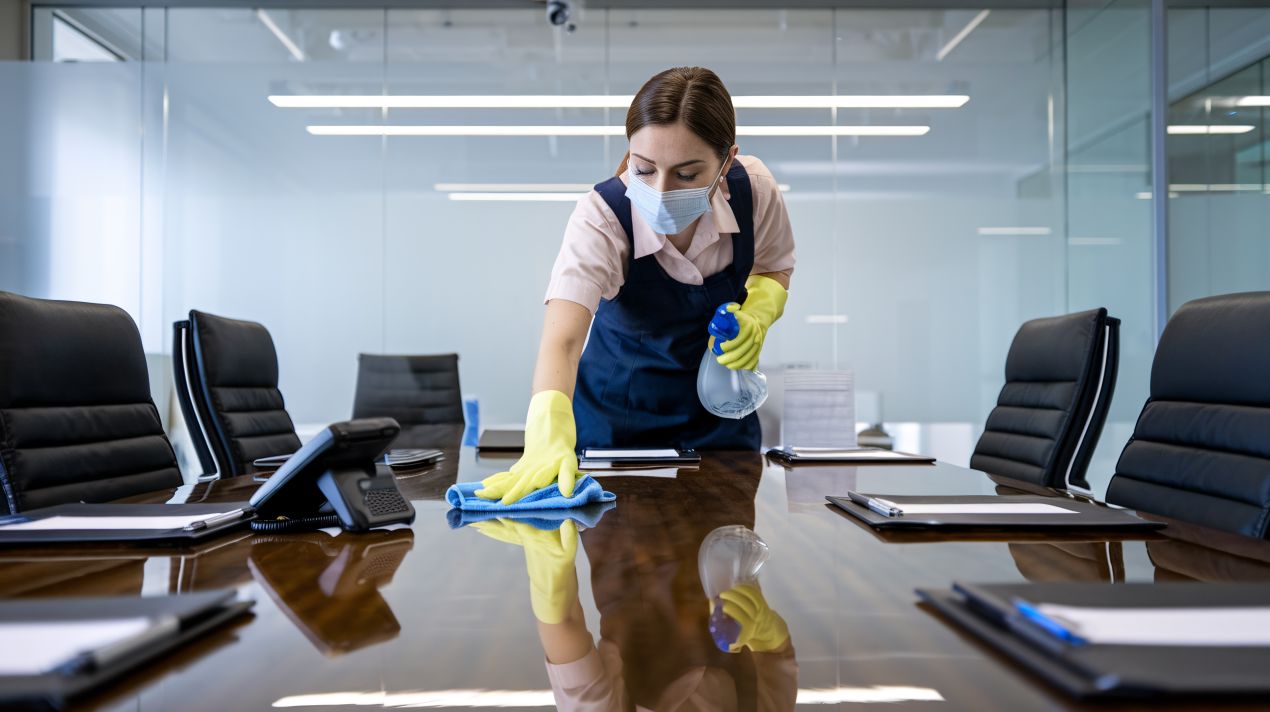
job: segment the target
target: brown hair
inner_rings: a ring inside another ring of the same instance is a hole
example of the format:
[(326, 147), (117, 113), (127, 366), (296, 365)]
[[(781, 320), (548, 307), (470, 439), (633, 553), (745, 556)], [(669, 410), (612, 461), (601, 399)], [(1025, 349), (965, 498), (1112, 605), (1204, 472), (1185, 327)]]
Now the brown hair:
[[(681, 122), (712, 148), (721, 160), (725, 160), (736, 139), (736, 125), (735, 110), (729, 93), (720, 79), (713, 71), (700, 67), (677, 67), (660, 72), (648, 80), (635, 96), (628, 110), (625, 127), (628, 140), (636, 132), (648, 124), (665, 125)], [(619, 176), (626, 170), (629, 159), (629, 150), (616, 171)]]

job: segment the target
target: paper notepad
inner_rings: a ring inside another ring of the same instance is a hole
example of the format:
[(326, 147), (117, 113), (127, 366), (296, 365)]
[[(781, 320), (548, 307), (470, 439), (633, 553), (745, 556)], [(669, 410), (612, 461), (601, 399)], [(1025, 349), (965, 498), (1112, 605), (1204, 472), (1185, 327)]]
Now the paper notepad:
[(668, 458), (678, 458), (682, 455), (677, 449), (585, 449), (584, 457), (592, 459), (625, 459), (632, 458), (645, 459)]
[(905, 460), (922, 459), (922, 458), (904, 453), (875, 448), (849, 449), (792, 447), (787, 449), (790, 454), (803, 459), (823, 459), (839, 461), (848, 461), (853, 459), (870, 460), (882, 460), (886, 459)]
[(898, 503), (894, 506), (900, 509), (903, 515), (932, 514), (955, 514), (959, 515), (982, 514), (999, 514), (1003, 515), (1030, 514), (1048, 515), (1063, 514), (1079, 514), (1076, 511), (1048, 504), (1032, 503), (1013, 503), (933, 504)]
[(1101, 644), (1173, 646), (1263, 647), (1270, 646), (1270, 607), (1166, 608), (1106, 608), (1045, 604), (1037, 604), (1037, 609), (1044, 614), (1070, 626), (1075, 633), (1090, 643)]
[(216, 512), (207, 514), (166, 516), (55, 516), (28, 521), (0, 525), (0, 531), (51, 531), (164, 530), (181, 529), (194, 523), (224, 516), (227, 512)]
[(73, 659), (81, 653), (99, 650), (142, 634), (153, 624), (146, 618), (36, 622), (12, 622), (0, 623), (0, 640), (5, 641), (0, 647), (0, 675), (39, 675), (53, 670)]

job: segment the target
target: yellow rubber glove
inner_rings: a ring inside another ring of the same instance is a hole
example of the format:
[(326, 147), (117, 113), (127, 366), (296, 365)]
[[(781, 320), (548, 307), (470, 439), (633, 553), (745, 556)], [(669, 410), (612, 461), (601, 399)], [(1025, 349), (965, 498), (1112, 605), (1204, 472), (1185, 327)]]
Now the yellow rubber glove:
[[(746, 280), (747, 298), (742, 306), (735, 303), (728, 305), (728, 310), (736, 316), (740, 328), (737, 337), (722, 343), (720, 347), (724, 353), (716, 357), (717, 362), (732, 370), (753, 370), (757, 368), (761, 349), (768, 329), (781, 316), (788, 297), (788, 291), (772, 278), (759, 275), (752, 275)], [(710, 348), (714, 347), (714, 337), (710, 338)]]
[(527, 414), (524, 455), (508, 470), (488, 477), (482, 481), (483, 488), (476, 491), (477, 496), (488, 500), (500, 499), (502, 504), (513, 504), (529, 493), (547, 486), (558, 480), (560, 492), (566, 497), (572, 496), (577, 476), (578, 465), (575, 451), (576, 439), (576, 428), (570, 399), (561, 391), (542, 391), (533, 396)]
[(521, 546), (524, 550), (530, 584), (531, 604), (535, 617), (544, 623), (553, 624), (562, 622), (577, 596), (577, 578), (575, 569), (578, 535), (575, 522), (570, 519), (564, 521), (559, 529), (554, 531), (541, 530), (529, 524), (505, 518), (474, 523), (469, 525), (485, 535), (497, 540)]
[(741, 584), (720, 594), (723, 604), (724, 613), (738, 622), (741, 628), (736, 642), (731, 645), (731, 652), (737, 652), (743, 647), (747, 647), (756, 652), (768, 652), (782, 647), (790, 638), (787, 626), (783, 619), (769, 607), (757, 585), (751, 584)]

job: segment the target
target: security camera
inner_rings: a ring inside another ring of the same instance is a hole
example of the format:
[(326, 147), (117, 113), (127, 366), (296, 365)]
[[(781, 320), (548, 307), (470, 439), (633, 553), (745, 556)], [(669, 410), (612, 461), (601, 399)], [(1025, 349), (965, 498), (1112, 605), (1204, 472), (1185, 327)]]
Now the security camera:
[[(547, 0), (546, 5), (546, 18), (549, 24), (557, 27), (566, 25), (570, 20), (572, 16), (572, 8), (571, 3), (567, 0)], [(571, 23), (567, 29), (571, 30), (575, 28)]]

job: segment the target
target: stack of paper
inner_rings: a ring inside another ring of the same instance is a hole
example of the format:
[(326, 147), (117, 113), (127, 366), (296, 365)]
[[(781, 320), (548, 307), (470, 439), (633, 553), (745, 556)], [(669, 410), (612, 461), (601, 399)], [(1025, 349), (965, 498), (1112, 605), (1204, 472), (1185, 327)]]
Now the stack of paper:
[(784, 374), (784, 403), (782, 419), (782, 444), (787, 447), (855, 448), (857, 444), (855, 425), (854, 381), (852, 371), (810, 370), (791, 370)]

